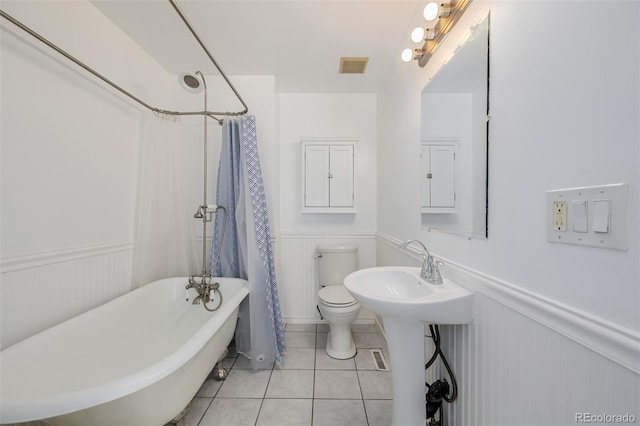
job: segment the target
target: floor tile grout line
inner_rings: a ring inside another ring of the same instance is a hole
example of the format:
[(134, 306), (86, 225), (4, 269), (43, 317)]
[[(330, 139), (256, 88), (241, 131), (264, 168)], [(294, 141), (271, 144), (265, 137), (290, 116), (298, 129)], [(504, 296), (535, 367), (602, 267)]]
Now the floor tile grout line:
[(366, 407), (364, 400), (364, 394), (362, 389), (362, 385), (360, 379), (360, 375), (358, 374), (358, 370), (356, 370), (356, 376), (358, 380), (359, 387), (362, 399), (361, 400), (363, 408), (365, 415), (365, 419), (367, 423), (368, 426), (369, 424), (369, 422)]
[[(204, 418), (207, 412), (210, 408), (213, 403), (215, 396), (214, 396), (209, 403), (203, 413), (198, 420), (196, 424), (196, 426), (199, 426), (202, 421)], [(195, 396), (192, 400), (192, 401), (195, 400)], [(217, 392), (216, 393), (217, 395)]]
[[(207, 406), (202, 415), (196, 424), (196, 426), (199, 426), (202, 422), (207, 413), (217, 396), (224, 383), (224, 381), (218, 387), (214, 393), (209, 404)], [(238, 355), (236, 354), (234, 361), (228, 370), (230, 371), (237, 360)]]
[(263, 408), (270, 382), (273, 376), (273, 372), (275, 368), (275, 363), (274, 363), (271, 368), (271, 372), (270, 373), (268, 381), (267, 379), (267, 384), (265, 388), (263, 396), (261, 400), (259, 409), (256, 418), (254, 425), (255, 426), (257, 426), (258, 419), (260, 418), (260, 414)]
[(317, 354), (318, 338), (318, 326), (316, 323), (316, 334), (313, 355), (313, 365), (314, 369), (312, 387), (312, 394), (311, 417), (311, 426), (313, 425), (314, 421), (315, 396), (316, 371)]

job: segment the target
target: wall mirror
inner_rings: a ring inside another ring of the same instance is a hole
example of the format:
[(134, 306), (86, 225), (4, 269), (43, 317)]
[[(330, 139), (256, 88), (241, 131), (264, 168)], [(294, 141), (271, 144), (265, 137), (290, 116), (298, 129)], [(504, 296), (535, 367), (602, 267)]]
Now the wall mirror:
[(472, 238), (487, 238), (487, 188), (488, 184), (487, 169), (489, 131), (489, 15), (473, 29), (471, 34), (435, 75), (423, 90), (421, 102), (421, 128), (420, 185), (421, 191), (420, 210), (422, 227), (432, 231), (441, 231)]

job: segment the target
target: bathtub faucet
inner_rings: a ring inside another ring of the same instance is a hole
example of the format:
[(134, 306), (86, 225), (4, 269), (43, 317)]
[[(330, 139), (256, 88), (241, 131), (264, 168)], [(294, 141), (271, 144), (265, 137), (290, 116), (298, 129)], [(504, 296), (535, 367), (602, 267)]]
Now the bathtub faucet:
[(219, 295), (219, 283), (211, 283), (211, 276), (207, 274), (203, 275), (194, 275), (189, 277), (189, 282), (186, 286), (186, 299), (188, 302), (188, 290), (191, 288), (195, 288), (198, 294), (192, 301), (193, 305), (203, 302), (206, 308), (206, 304), (214, 300), (216, 291)]
[(423, 279), (429, 283), (436, 285), (442, 284), (443, 281), (442, 276), (438, 268), (440, 262), (436, 262), (424, 244), (418, 240), (407, 240), (400, 244), (399, 249), (406, 250), (410, 244), (415, 243), (421, 247), (424, 253), (420, 254), (423, 260), (423, 263), (420, 275)]

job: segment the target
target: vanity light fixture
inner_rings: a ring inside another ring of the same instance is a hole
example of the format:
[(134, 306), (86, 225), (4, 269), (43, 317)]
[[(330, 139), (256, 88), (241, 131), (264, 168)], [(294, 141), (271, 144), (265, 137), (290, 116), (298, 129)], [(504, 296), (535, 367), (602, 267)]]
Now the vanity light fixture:
[(405, 49), (402, 53), (401, 57), (404, 62), (410, 62), (417, 59), (419, 67), (424, 67), (433, 53), (434, 53), (445, 36), (453, 27), (473, 0), (450, 0), (450, 2), (436, 2), (432, 1), (427, 4), (423, 11), (424, 18), (429, 22), (433, 21), (437, 19), (435, 26), (426, 28), (418, 27), (413, 30), (411, 34), (411, 40), (415, 43), (423, 42), (422, 49)]

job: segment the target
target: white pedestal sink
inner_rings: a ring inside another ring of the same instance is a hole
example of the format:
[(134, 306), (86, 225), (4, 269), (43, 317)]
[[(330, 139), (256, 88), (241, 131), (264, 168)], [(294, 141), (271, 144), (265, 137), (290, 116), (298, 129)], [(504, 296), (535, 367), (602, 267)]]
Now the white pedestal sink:
[(406, 267), (379, 267), (360, 270), (347, 276), (344, 281), (346, 287), (360, 303), (383, 317), (384, 327), (391, 359), (393, 395), (393, 426), (424, 426), (426, 422), (426, 402), (424, 336), (425, 324), (463, 324), (471, 322), (472, 316), (473, 294), (445, 278), (443, 284), (437, 285), (430, 284), (419, 277), (420, 268)]

